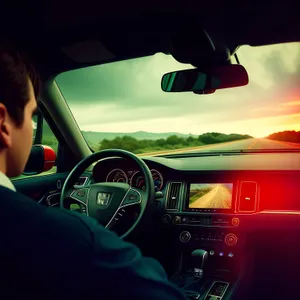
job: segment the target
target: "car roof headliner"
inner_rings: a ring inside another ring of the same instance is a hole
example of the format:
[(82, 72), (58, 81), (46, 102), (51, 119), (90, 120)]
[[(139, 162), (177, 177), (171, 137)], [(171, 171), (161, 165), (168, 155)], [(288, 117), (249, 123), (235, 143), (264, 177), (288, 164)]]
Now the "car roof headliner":
[[(169, 53), (169, 36), (182, 29), (187, 24), (199, 29), (203, 28), (211, 35), (215, 37), (230, 49), (235, 49), (237, 46), (247, 44), (255, 46), (283, 42), (300, 41), (300, 20), (297, 0), (274, 1), (269, 4), (258, 1), (202, 1), (197, 0), (176, 2), (172, 0), (144, 2), (139, 7), (135, 1), (109, 1), (101, 3), (95, 0), (75, 1), (54, 0), (38, 1), (31, 0), (30, 2), (16, 5), (11, 3), (1, 9), (6, 17), (1, 19), (2, 34), (4, 39), (12, 40), (20, 47), (25, 49), (29, 54), (41, 73), (44, 79), (64, 71), (114, 60), (120, 60), (150, 55), (159, 52)], [(81, 62), (75, 61), (63, 52), (61, 48), (87, 40), (100, 41), (112, 56), (103, 55), (97, 56), (93, 61)]]

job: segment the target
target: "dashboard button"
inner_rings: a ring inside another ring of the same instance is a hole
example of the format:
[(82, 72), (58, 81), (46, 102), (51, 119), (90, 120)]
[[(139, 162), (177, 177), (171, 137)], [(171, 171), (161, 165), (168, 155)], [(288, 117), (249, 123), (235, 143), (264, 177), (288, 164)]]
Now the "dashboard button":
[(233, 246), (237, 244), (238, 240), (237, 236), (235, 234), (231, 233), (230, 233), (226, 235), (225, 239), (225, 243), (229, 246)]
[(209, 254), (212, 256), (216, 253), (215, 252), (214, 250), (210, 250)]
[(171, 221), (171, 216), (168, 214), (166, 214), (164, 215), (162, 220), (164, 224), (169, 224)]
[(181, 222), (181, 217), (179, 216), (175, 216), (173, 220), (174, 224), (180, 224)]
[(237, 225), (238, 227), (240, 223), (240, 219), (236, 217), (232, 218), (232, 222), (231, 220), (232, 225), (237, 227)]
[(181, 232), (179, 238), (182, 243), (186, 243), (190, 241), (191, 237), (191, 236), (190, 232), (186, 231), (182, 231), (184, 232)]

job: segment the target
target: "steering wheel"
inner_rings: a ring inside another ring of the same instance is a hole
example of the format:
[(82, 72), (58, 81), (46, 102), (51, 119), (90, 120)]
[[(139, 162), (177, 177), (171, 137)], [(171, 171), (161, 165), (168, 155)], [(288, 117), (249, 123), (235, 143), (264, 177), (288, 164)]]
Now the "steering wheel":
[[(145, 162), (134, 154), (124, 150), (112, 149), (110, 150), (103, 150), (92, 154), (80, 161), (69, 174), (63, 185), (60, 197), (60, 207), (70, 209), (66, 204), (68, 198), (71, 198), (79, 203), (81, 208), (81, 212), (95, 219), (101, 224), (107, 228), (112, 228), (118, 221), (118, 214), (122, 215), (122, 209), (129, 206), (138, 205), (140, 206), (139, 214), (132, 226), (120, 237), (125, 239), (138, 225), (141, 221), (149, 207), (154, 204), (155, 196), (155, 188), (151, 173)], [(97, 161), (108, 157), (119, 157), (133, 161), (138, 168), (142, 171), (145, 181), (145, 190), (140, 190), (132, 187), (126, 183), (111, 182), (95, 183), (84, 186), (76, 187), (75, 183), (83, 172), (92, 164)]]

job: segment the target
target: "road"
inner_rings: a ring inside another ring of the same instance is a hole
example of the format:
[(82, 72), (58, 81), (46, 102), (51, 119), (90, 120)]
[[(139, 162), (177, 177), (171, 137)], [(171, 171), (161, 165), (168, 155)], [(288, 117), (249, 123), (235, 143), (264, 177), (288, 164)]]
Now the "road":
[(221, 184), (217, 184), (212, 190), (189, 205), (190, 208), (222, 208), (226, 209), (231, 207), (231, 201), (232, 195), (228, 188), (225, 186)]
[(269, 140), (270, 139), (262, 139), (253, 138), (249, 139), (231, 142), (212, 145), (204, 146), (201, 150), (205, 151), (210, 150), (226, 150), (255, 149), (287, 149), (285, 148), (291, 149), (300, 148), (300, 144), (294, 143), (285, 142)]
[(256, 150), (263, 149), (295, 149), (300, 148), (300, 144), (287, 142), (275, 141), (267, 139), (261, 138), (252, 138), (238, 141), (228, 142), (216, 144), (201, 146), (185, 148), (174, 150), (169, 150), (146, 153), (140, 154), (140, 156), (151, 156), (169, 154), (183, 153), (202, 152), (216, 151), (235, 150), (242, 150), (240, 149), (247, 150), (252, 149)]

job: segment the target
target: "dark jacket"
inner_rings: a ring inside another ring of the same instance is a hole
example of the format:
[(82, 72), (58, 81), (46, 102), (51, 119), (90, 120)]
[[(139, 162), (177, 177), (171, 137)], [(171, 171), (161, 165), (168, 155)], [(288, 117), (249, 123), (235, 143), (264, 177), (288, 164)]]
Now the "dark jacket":
[(79, 299), (83, 300), (92, 299), (185, 299), (184, 294), (169, 282), (163, 269), (159, 263), (151, 258), (143, 257), (137, 247), (120, 239), (117, 235), (101, 226), (93, 219), (76, 213), (56, 208), (47, 208), (20, 194), (0, 186), (1, 261), (0, 272), (1, 299)]

